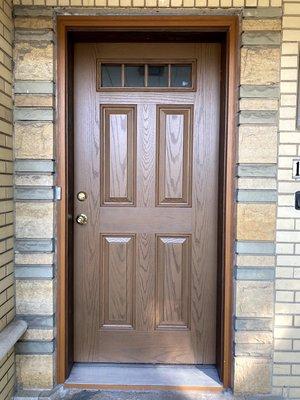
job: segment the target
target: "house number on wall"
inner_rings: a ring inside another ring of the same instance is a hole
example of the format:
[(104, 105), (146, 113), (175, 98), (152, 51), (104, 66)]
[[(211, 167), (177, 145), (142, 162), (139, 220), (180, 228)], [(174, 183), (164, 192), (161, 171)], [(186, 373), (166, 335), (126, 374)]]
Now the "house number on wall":
[(293, 162), (293, 179), (298, 180), (300, 180), (300, 158), (296, 159), (294, 159)]

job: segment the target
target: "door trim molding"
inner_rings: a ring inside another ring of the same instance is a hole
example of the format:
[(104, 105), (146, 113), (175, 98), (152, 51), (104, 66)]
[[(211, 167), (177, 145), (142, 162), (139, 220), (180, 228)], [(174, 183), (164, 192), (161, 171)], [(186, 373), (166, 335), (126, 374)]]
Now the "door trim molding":
[(226, 84), (224, 97), (226, 101), (224, 151), (222, 158), (223, 175), (222, 208), (220, 213), (222, 237), (220, 268), (219, 272), (221, 279), (219, 290), (221, 299), (218, 313), (220, 321), (218, 330), (221, 336), (221, 345), (218, 350), (220, 361), (220, 377), (225, 388), (231, 387), (233, 383), (232, 376), (232, 361), (233, 355), (232, 336), (233, 294), (232, 274), (234, 251), (235, 201), (234, 202), (235, 184), (236, 140), (236, 118), (238, 59), (238, 16), (176, 16), (165, 15), (161, 16), (57, 16), (57, 48), (56, 125), (57, 161), (57, 175), (56, 184), (62, 187), (62, 196), (61, 201), (57, 203), (57, 301), (56, 323), (57, 327), (57, 348), (56, 371), (57, 383), (65, 383), (72, 365), (72, 327), (69, 322), (71, 306), (70, 295), (72, 284), (69, 273), (68, 264), (70, 250), (68, 228), (69, 221), (68, 162), (68, 120), (69, 116), (68, 105), (69, 100), (68, 91), (68, 63), (69, 59), (68, 32), (106, 28), (115, 29), (130, 29), (139, 30), (147, 28), (154, 31), (161, 28), (176, 30), (178, 28), (192, 31), (208, 29), (217, 32), (226, 32), (226, 69), (225, 76)]

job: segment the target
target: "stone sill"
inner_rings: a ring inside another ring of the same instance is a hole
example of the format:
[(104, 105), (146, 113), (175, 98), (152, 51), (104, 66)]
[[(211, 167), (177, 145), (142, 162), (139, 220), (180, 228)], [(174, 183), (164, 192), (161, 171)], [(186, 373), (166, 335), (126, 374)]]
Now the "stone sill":
[(21, 320), (16, 320), (12, 322), (7, 326), (0, 332), (0, 359), (2, 359), (13, 347), (20, 338), (25, 332), (27, 329), (27, 324), (25, 321)]

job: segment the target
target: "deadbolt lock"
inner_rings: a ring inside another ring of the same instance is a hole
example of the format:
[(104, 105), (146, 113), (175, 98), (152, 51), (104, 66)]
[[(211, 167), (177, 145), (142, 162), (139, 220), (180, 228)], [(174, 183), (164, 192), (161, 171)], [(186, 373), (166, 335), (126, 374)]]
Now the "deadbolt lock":
[(84, 214), (80, 214), (76, 217), (76, 221), (79, 225), (83, 225), (87, 224), (88, 219), (86, 215)]
[(77, 199), (80, 201), (85, 201), (87, 199), (87, 195), (86, 192), (82, 191), (81, 191), (77, 193)]

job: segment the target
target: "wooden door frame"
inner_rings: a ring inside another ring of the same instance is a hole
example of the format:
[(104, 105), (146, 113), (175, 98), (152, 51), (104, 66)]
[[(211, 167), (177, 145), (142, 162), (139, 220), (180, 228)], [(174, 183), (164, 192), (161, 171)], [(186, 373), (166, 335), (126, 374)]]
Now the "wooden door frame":
[(57, 48), (56, 125), (57, 163), (57, 175), (56, 184), (62, 188), (61, 201), (57, 203), (57, 310), (56, 314), (57, 340), (56, 383), (64, 383), (68, 376), (72, 363), (72, 341), (73, 327), (69, 324), (71, 307), (70, 294), (72, 283), (69, 272), (69, 261), (70, 248), (68, 232), (68, 217), (69, 205), (68, 198), (70, 198), (68, 176), (68, 120), (69, 116), (68, 109), (69, 100), (68, 95), (68, 64), (70, 60), (68, 54), (68, 32), (75, 31), (105, 29), (126, 29), (139, 30), (147, 28), (153, 30), (164, 28), (168, 29), (207, 30), (215, 32), (226, 32), (226, 80), (225, 95), (224, 152), (221, 156), (223, 173), (222, 202), (220, 215), (222, 222), (220, 228), (222, 242), (221, 247), (221, 267), (219, 271), (221, 282), (219, 289), (220, 295), (219, 314), (219, 326), (218, 331), (221, 335), (219, 352), (220, 364), (220, 377), (225, 388), (232, 387), (232, 315), (233, 295), (232, 272), (234, 256), (235, 195), (236, 131), (237, 78), (238, 74), (238, 45), (239, 21), (237, 16), (164, 16), (57, 16)]

